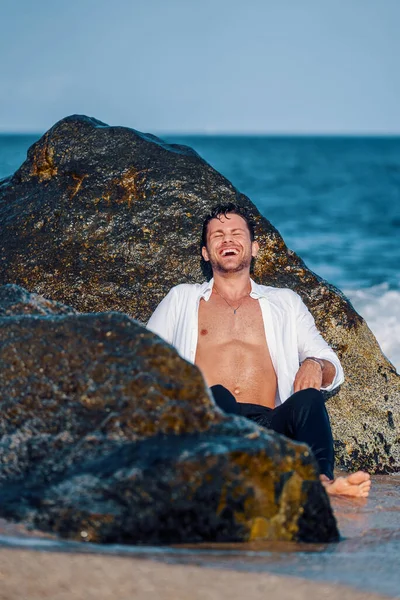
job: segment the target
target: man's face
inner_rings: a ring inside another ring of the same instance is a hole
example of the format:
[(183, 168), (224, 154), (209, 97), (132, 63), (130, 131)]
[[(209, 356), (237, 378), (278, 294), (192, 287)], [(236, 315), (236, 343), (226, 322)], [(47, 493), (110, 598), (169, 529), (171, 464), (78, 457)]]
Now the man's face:
[(258, 242), (251, 242), (250, 233), (246, 222), (241, 216), (234, 213), (228, 213), (226, 217), (222, 215), (218, 218), (214, 218), (209, 222), (207, 230), (207, 247), (202, 247), (202, 255), (205, 261), (210, 262), (213, 272), (228, 273), (238, 272), (245, 269), (250, 270), (252, 257), (255, 257), (258, 251)]

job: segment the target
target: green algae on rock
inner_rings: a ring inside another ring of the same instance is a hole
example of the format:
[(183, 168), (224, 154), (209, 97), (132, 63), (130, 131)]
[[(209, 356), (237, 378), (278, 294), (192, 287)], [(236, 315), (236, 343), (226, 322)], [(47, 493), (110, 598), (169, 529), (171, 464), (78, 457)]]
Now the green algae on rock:
[(14, 283), (69, 305), (80, 311), (121, 311), (141, 321), (146, 321), (157, 304), (174, 284), (203, 281), (199, 250), (203, 218), (215, 203), (233, 201), (247, 206), (255, 216), (257, 237), (261, 247), (254, 269), (255, 279), (261, 284), (292, 288), (299, 293), (311, 311), (321, 332), (341, 358), (347, 378), (341, 389), (327, 404), (332, 422), (338, 465), (351, 469), (364, 468), (372, 472), (390, 472), (400, 470), (400, 381), (394, 368), (382, 353), (372, 333), (341, 292), (310, 271), (301, 259), (288, 249), (278, 231), (261, 215), (247, 197), (241, 194), (223, 177), (188, 147), (166, 143), (154, 136), (123, 127), (110, 127), (96, 119), (75, 115), (59, 121), (29, 150), (27, 159), (15, 174), (0, 184), (0, 218), (2, 229), (0, 244), (0, 283)]
[(0, 515), (71, 539), (111, 543), (149, 544), (210, 541), (284, 540), (333, 541), (338, 540), (338, 532), (327, 495), (318, 478), (316, 464), (307, 447), (260, 428), (246, 419), (225, 415), (216, 407), (197, 368), (180, 358), (174, 349), (128, 316), (118, 313), (79, 314), (13, 286), (0, 287), (0, 298), (8, 308), (0, 317)]

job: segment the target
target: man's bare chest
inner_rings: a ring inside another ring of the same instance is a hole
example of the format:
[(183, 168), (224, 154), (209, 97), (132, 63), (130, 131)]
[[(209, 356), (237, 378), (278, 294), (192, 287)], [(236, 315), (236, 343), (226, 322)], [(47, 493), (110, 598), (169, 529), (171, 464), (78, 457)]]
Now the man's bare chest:
[(230, 341), (239, 341), (244, 343), (260, 345), (266, 343), (264, 325), (259, 301), (251, 298), (246, 298), (239, 306), (234, 304), (230, 306), (220, 299), (212, 297), (207, 303), (202, 299), (199, 306), (198, 323), (198, 344), (224, 344)]

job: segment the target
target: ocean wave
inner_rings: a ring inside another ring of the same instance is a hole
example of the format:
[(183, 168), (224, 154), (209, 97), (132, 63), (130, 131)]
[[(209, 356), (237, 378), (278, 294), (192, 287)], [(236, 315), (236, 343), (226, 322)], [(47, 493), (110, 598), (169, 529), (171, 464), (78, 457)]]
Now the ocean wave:
[(344, 290), (345, 295), (349, 298), (357, 312), (363, 317), (379, 342), (383, 352), (400, 373), (400, 291), (391, 289), (387, 283), (383, 283), (366, 289), (350, 290)]

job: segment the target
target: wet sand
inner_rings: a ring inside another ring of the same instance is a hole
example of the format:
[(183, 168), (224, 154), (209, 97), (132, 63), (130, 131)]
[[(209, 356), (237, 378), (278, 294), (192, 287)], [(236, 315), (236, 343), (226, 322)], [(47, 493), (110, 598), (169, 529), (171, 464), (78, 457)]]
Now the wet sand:
[(167, 565), (146, 560), (94, 555), (75, 555), (1, 549), (0, 554), (0, 600), (133, 600), (220, 600), (225, 597), (231, 600), (264, 600), (269, 597), (278, 600), (376, 600), (386, 597), (321, 583), (311, 583), (302, 579), (257, 573), (242, 573), (226, 570), (211, 570), (193, 566)]
[(250, 600), (269, 597), (276, 599), (370, 599), (382, 597), (400, 598), (400, 474), (389, 476), (374, 476), (372, 493), (368, 500), (336, 499), (332, 502), (343, 540), (336, 544), (318, 544), (264, 543), (167, 547), (102, 546), (61, 541), (51, 536), (26, 531), (23, 526), (0, 522), (0, 591), (0, 600), (29, 599), (102, 599), (115, 598), (209, 600), (222, 598)]

